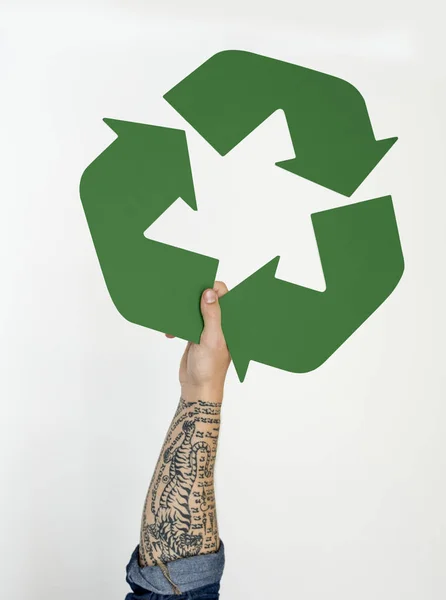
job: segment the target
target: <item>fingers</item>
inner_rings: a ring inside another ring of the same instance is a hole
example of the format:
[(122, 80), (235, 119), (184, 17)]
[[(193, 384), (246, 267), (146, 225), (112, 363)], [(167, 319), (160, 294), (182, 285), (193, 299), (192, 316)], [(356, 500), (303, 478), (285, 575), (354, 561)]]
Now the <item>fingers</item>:
[(221, 344), (224, 339), (221, 327), (221, 312), (218, 297), (218, 292), (214, 289), (206, 289), (202, 295), (201, 302), (201, 310), (204, 321), (204, 328), (199, 342), (209, 346), (217, 346)]
[[(225, 295), (229, 291), (225, 283), (220, 281), (215, 281), (213, 289), (208, 289), (202, 294), (201, 303), (201, 310), (203, 317), (205, 326), (200, 340), (211, 345), (215, 343), (220, 343), (223, 339), (223, 333), (221, 329), (221, 313), (218, 299)], [(170, 339), (174, 339), (176, 337), (166, 333), (165, 336)]]
[(225, 283), (220, 281), (216, 281), (213, 288), (217, 293), (219, 299), (220, 298), (225, 295), (228, 291), (228, 289)]

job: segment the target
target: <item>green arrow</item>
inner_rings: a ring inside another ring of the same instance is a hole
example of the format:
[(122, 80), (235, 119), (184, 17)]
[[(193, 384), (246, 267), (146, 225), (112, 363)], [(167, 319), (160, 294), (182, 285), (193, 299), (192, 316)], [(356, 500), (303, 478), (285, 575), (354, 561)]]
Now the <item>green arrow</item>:
[(312, 220), (326, 283), (326, 291), (320, 292), (274, 278), (280, 257), (275, 258), (240, 284), (221, 299), (224, 332), (240, 381), (244, 380), (250, 359), (295, 373), (309, 372), (323, 364), (371, 314), (379, 307), (395, 288), (403, 273), (404, 263), (391, 196), (371, 200), (313, 214)]
[(275, 163), (280, 167), (339, 193), (350, 197), (398, 138), (390, 138), (377, 141), (374, 136), (364, 99), (356, 88), (342, 79), (303, 67), (259, 55), (241, 51), (224, 51), (213, 56), (163, 96), (221, 155), (225, 155), (274, 112), (281, 108), (285, 112), (295, 154), (292, 159)]
[(119, 312), (129, 321), (198, 343), (202, 327), (202, 321), (199, 306), (201, 292), (207, 287), (213, 286), (219, 260), (146, 239), (143, 232), (180, 196), (192, 209), (197, 210), (185, 131), (104, 118), (107, 125), (118, 134), (118, 138), (84, 170), (80, 185), (80, 194), (92, 237), (109, 293)]

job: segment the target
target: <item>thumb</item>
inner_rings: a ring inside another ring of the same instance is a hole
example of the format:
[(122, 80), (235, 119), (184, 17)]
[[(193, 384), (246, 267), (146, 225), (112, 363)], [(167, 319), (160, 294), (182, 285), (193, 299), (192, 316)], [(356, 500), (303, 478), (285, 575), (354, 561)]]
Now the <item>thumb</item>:
[(201, 302), (201, 310), (204, 321), (204, 329), (202, 333), (200, 342), (210, 346), (217, 345), (222, 340), (223, 336), (221, 325), (221, 312), (217, 292), (212, 289), (206, 289), (202, 295)]

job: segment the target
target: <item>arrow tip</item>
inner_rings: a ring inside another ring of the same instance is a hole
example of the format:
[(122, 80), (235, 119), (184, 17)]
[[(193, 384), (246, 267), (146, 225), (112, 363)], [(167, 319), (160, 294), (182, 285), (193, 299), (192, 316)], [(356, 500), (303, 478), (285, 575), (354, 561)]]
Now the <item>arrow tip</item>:
[(250, 360), (243, 360), (243, 358), (240, 358), (236, 360), (233, 357), (233, 361), (236, 372), (239, 379), (240, 383), (243, 383), (245, 379), (247, 371), (249, 366)]
[(398, 139), (398, 137), (391, 137), (393, 138), (389, 138), (378, 140), (376, 140), (376, 145), (378, 149), (379, 147), (379, 155), (378, 162), (390, 149), (396, 142)]
[(172, 167), (172, 172), (177, 173), (176, 177), (178, 186), (174, 191), (179, 193), (175, 198), (181, 198), (192, 210), (197, 211), (197, 206), (185, 131), (181, 130), (109, 118), (103, 118), (104, 123), (119, 136), (129, 136), (130, 144), (136, 139), (140, 146), (142, 139), (146, 147), (162, 162)]
[[(335, 162), (325, 165), (323, 161), (318, 162), (313, 156), (301, 156), (277, 162), (276, 166), (315, 183), (349, 197), (354, 193), (359, 186), (373, 170), (399, 138), (396, 137), (379, 140), (374, 139), (357, 148), (350, 149), (345, 154), (342, 168)], [(339, 151), (334, 147), (332, 151), (333, 156), (342, 154), (342, 144)]]
[(109, 118), (103, 118), (103, 122), (109, 127), (119, 136), (119, 134), (123, 132), (122, 131), (124, 126), (127, 122), (121, 120)]
[(280, 254), (272, 259), (257, 271), (253, 274), (253, 276), (260, 275), (260, 274), (272, 277), (274, 277), (278, 267), (280, 259)]
[(296, 158), (290, 158), (292, 159), (288, 159), (281, 161), (275, 163), (276, 166), (283, 169), (291, 172), (294, 174), (298, 174), (297, 171), (298, 167), (296, 162)]

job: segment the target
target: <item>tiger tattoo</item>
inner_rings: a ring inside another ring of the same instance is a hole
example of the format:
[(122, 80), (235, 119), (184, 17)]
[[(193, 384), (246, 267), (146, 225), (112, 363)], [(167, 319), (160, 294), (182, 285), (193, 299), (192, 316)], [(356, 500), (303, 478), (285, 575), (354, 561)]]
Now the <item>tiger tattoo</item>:
[(197, 459), (198, 453), (202, 451), (206, 453), (206, 459), (204, 467), (204, 477), (210, 476), (211, 448), (205, 441), (192, 442), (195, 431), (195, 424), (193, 420), (185, 420), (182, 426), (182, 442), (174, 448), (175, 443), (164, 451), (163, 462), (166, 467), (170, 462), (169, 475), (164, 477), (165, 486), (162, 491), (157, 509), (152, 506), (155, 522), (147, 527), (146, 535), (150, 536), (153, 549), (163, 562), (198, 555), (202, 549), (203, 541), (203, 535), (191, 533), (192, 520), (190, 502), (191, 491), (198, 475)]

